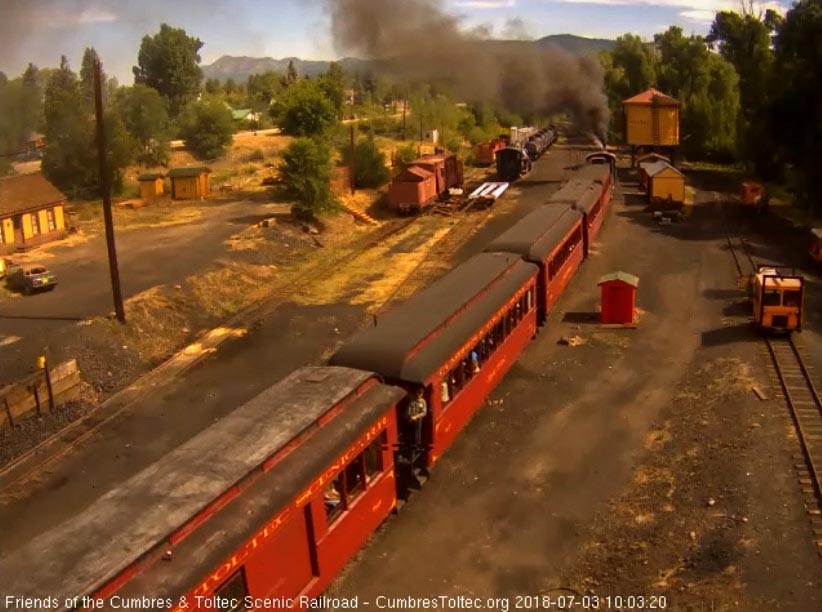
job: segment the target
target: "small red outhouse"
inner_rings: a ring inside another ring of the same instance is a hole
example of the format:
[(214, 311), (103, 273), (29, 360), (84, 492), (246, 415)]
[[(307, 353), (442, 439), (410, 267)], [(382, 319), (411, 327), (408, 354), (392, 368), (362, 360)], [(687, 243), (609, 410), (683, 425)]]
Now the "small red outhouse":
[(597, 284), (601, 287), (601, 324), (615, 324), (630, 325), (635, 322), (636, 294), (639, 278), (626, 272), (618, 271), (603, 275)]

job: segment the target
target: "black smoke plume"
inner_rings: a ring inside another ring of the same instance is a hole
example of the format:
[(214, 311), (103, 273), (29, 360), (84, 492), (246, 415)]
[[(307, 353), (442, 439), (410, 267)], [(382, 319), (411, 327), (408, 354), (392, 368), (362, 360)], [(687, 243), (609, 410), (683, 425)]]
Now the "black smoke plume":
[(462, 30), (459, 17), (446, 13), (440, 0), (327, 0), (331, 12), (333, 41), (338, 52), (374, 61), (375, 71), (398, 79), (448, 84), (464, 102), (492, 104), (524, 117), (562, 111), (570, 113), (580, 127), (602, 134), (608, 119), (607, 100), (603, 92), (602, 72), (597, 60), (573, 56), (556, 47), (541, 46), (534, 42), (488, 40), (479, 32)]

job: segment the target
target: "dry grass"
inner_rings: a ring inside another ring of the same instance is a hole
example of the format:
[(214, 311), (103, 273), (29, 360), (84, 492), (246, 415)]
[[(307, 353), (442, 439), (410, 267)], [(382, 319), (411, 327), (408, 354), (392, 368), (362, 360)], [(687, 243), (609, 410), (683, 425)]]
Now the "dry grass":
[(189, 302), (184, 292), (167, 286), (158, 286), (138, 294), (126, 300), (125, 305), (126, 317), (128, 324), (124, 326), (109, 318), (99, 317), (90, 321), (91, 325), (100, 326), (104, 328), (116, 345), (120, 345), (135, 353), (146, 363), (162, 358), (177, 349), (187, 331)]
[(195, 304), (195, 308), (213, 317), (222, 318), (233, 314), (266, 296), (272, 289), (272, 284), (277, 278), (276, 268), (272, 266), (253, 265), (231, 262), (223, 265), (216, 269), (187, 278)]

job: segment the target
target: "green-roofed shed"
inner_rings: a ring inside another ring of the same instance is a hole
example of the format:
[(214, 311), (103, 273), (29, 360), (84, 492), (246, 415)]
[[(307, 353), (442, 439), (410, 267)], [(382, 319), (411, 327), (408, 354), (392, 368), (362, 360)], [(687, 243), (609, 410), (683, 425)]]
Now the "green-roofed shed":
[(172, 193), (172, 198), (177, 200), (200, 199), (207, 198), (210, 194), (210, 179), (211, 169), (203, 166), (197, 167), (184, 167), (171, 169), (167, 176), (171, 179)]
[(599, 279), (598, 284), (601, 288), (601, 320), (602, 324), (632, 325), (635, 321), (636, 303), (636, 291), (640, 280), (637, 276), (621, 271), (616, 271), (605, 275)]

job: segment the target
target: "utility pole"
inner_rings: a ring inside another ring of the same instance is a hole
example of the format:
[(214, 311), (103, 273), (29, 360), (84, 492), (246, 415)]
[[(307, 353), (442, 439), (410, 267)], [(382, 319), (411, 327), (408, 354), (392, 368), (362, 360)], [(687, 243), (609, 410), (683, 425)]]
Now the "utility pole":
[(111, 192), (110, 177), (108, 169), (102, 95), (101, 72), (101, 66), (99, 61), (95, 61), (94, 72), (95, 105), (96, 115), (98, 160), (99, 164), (101, 194), (103, 206), (107, 247), (111, 280), (112, 290), (117, 320), (121, 323), (126, 323), (125, 313), (121, 289), (115, 241), (111, 203)]
[(405, 141), (406, 139), (406, 124), (407, 102), (407, 95), (403, 101), (402, 128), (402, 140)]
[(355, 193), (356, 181), (355, 177), (356, 173), (356, 158), (355, 145), (354, 124), (351, 122), (350, 129), (350, 157), (351, 161), (350, 166), (350, 182), (351, 194), (354, 195)]

